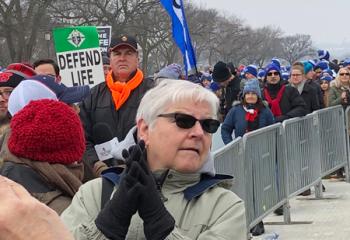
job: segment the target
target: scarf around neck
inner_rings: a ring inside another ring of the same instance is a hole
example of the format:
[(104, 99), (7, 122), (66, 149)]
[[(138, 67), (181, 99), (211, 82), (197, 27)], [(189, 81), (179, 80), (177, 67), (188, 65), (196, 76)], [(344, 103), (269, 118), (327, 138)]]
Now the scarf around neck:
[(279, 104), (282, 98), (286, 86), (284, 85), (283, 84), (277, 93), (276, 97), (273, 100), (269, 93), (268, 89), (266, 88), (264, 88), (264, 95), (266, 100), (269, 104), (271, 108), (271, 111), (275, 117), (281, 116), (282, 114), (281, 108), (280, 108)]
[(247, 106), (243, 106), (243, 110), (244, 109), (246, 113), (245, 116), (245, 120), (247, 121), (247, 125), (245, 131), (246, 132), (254, 131), (255, 130), (259, 128), (259, 109), (255, 107), (253, 108), (248, 108)]
[(124, 103), (126, 102), (130, 95), (132, 91), (133, 90), (139, 86), (143, 80), (143, 74), (141, 70), (137, 69), (136, 73), (130, 80), (125, 83), (118, 82), (118, 81), (114, 82), (112, 72), (110, 70), (106, 77), (106, 83), (112, 94), (112, 96), (115, 106), (116, 110), (119, 110)]
[(6, 161), (19, 164), (23, 164), (31, 168), (44, 178), (45, 182), (52, 186), (61, 191), (66, 195), (72, 198), (78, 190), (82, 183), (83, 178), (84, 174), (84, 168), (82, 162), (76, 162), (68, 165), (58, 164), (51, 164), (47, 162), (35, 161), (29, 159), (18, 157), (12, 154), (7, 147), (7, 142), (10, 134), (9, 131), (5, 137), (4, 144), (1, 150), (1, 157), (3, 157), (5, 163)]
[(291, 86), (297, 89), (300, 95), (302, 94), (304, 87), (304, 86), (306, 82), (304, 79), (302, 82), (301, 82), (297, 85), (296, 85), (292, 83), (290, 83)]

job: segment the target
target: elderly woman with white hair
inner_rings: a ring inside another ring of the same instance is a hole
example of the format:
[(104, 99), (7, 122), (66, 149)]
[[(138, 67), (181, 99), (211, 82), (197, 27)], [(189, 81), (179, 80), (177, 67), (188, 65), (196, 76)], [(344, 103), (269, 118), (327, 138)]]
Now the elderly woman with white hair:
[[(150, 239), (154, 240), (167, 239), (223, 239), (232, 240), (247, 239), (247, 234), (244, 203), (232, 192), (219, 186), (221, 183), (232, 180), (231, 176), (215, 175), (215, 170), (209, 167), (213, 161), (209, 156), (212, 134), (216, 132), (219, 126), (217, 118), (218, 106), (218, 99), (213, 93), (198, 85), (185, 81), (164, 80), (157, 86), (147, 92), (141, 101), (136, 117), (137, 137), (141, 141), (123, 153), (126, 160), (126, 168), (120, 175), (113, 168), (106, 171), (101, 178), (93, 180), (83, 185), (74, 198), (71, 205), (64, 211), (61, 217), (76, 239)], [(102, 200), (107, 188), (104, 179), (113, 182), (113, 190), (105, 206)]]

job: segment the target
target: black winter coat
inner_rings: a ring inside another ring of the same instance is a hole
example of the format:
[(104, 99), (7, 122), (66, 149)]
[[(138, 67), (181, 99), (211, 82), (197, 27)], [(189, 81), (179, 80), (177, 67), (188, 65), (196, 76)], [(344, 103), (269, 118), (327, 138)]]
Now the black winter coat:
[[(287, 119), (297, 117), (301, 117), (306, 115), (306, 105), (303, 99), (300, 95), (298, 91), (298, 90), (291, 86), (288, 85), (287, 84), (283, 95), (279, 105), (281, 109), (282, 115), (277, 117), (275, 115), (275, 121), (278, 122), (282, 122)], [(274, 85), (270, 84), (266, 84), (265, 88), (267, 88), (270, 95), (272, 99), (276, 98), (278, 90), (282, 87), (281, 83), (279, 83)], [(264, 95), (264, 99), (266, 99), (265, 97)]]
[(305, 84), (309, 85), (311, 87), (316, 90), (317, 99), (319, 103), (320, 108), (324, 108), (325, 107), (325, 103), (324, 102), (322, 90), (320, 86), (321, 85), (312, 80), (307, 80)]
[(306, 107), (305, 107), (307, 112), (306, 114), (312, 113), (312, 112), (320, 109), (320, 105), (316, 90), (316, 89), (305, 83), (303, 90), (301, 94), (302, 97), (306, 105)]
[(93, 136), (93, 128), (96, 123), (102, 122), (107, 124), (111, 129), (113, 137), (117, 137), (119, 141), (123, 140), (129, 131), (135, 124), (136, 113), (141, 100), (144, 95), (149, 89), (153, 87), (153, 79), (145, 78), (139, 86), (132, 91), (128, 99), (119, 110), (116, 110), (114, 102), (112, 98), (111, 92), (105, 82), (99, 84), (92, 88), (90, 94), (80, 105), (80, 112), (79, 114), (85, 130), (86, 146), (86, 151), (84, 155), (84, 162), (92, 168), (94, 164), (98, 159), (96, 152), (94, 148), (96, 136)]

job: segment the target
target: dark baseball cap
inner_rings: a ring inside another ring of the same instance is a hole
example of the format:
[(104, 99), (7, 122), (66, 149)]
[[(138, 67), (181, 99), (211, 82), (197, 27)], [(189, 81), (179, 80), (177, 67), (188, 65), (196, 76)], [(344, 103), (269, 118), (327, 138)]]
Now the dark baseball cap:
[(121, 36), (116, 36), (112, 37), (111, 43), (110, 46), (110, 51), (114, 51), (117, 48), (121, 46), (127, 46), (131, 47), (134, 51), (137, 51), (137, 42), (135, 37), (127, 35), (119, 35)]
[(42, 83), (45, 85), (55, 93), (59, 101), (65, 102), (65, 103), (69, 104), (81, 102), (84, 98), (88, 96), (90, 92), (90, 87), (87, 85), (80, 86), (68, 87), (61, 83), (56, 82), (54, 77), (47, 75), (37, 75), (26, 79), (29, 80), (34, 80)]

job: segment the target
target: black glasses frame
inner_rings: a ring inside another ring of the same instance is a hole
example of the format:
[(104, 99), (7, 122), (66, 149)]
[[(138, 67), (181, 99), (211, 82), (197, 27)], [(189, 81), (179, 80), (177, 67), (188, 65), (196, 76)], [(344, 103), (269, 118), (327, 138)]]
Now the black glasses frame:
[(173, 118), (176, 125), (180, 128), (185, 129), (189, 129), (193, 127), (197, 121), (199, 122), (201, 126), (204, 131), (211, 134), (215, 133), (220, 125), (219, 121), (215, 119), (198, 119), (188, 114), (175, 112), (176, 113), (171, 113), (159, 114), (158, 117)]

